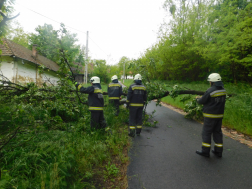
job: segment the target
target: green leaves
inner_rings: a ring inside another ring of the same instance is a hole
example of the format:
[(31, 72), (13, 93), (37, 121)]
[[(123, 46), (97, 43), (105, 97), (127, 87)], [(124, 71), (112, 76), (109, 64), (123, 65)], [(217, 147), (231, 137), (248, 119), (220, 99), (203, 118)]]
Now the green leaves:
[(119, 173), (119, 169), (117, 168), (115, 164), (110, 164), (112, 163), (108, 162), (108, 165), (105, 166), (106, 170), (105, 172), (104, 170), (104, 178), (106, 179), (110, 177), (114, 177)]
[(32, 33), (29, 38), (30, 44), (30, 48), (31, 50), (33, 44), (37, 44), (37, 47), (38, 53), (59, 64), (61, 64), (63, 60), (62, 59), (62, 55), (60, 51), (60, 50), (64, 50), (67, 60), (71, 63), (76, 62), (82, 64), (86, 63), (85, 62), (84, 57), (85, 56), (83, 50), (84, 50), (83, 46), (82, 48), (78, 45), (74, 44), (78, 41), (76, 37), (77, 36), (76, 34), (72, 34), (68, 31), (66, 29), (64, 25), (65, 24), (61, 24), (61, 28), (58, 30), (54, 30), (53, 26), (49, 24), (44, 24), (43, 26), (39, 26), (35, 29), (37, 33)]
[(202, 110), (203, 106), (197, 103), (196, 99), (191, 100), (193, 101), (188, 102), (185, 106), (184, 111), (188, 114), (184, 117), (191, 119), (202, 120), (203, 116), (203, 114)]
[(106, 65), (106, 61), (104, 60), (96, 60), (94, 65), (94, 69), (92, 75), (90, 76), (99, 76), (101, 81), (101, 82), (108, 83), (112, 80), (109, 77), (108, 70), (108, 66)]
[(153, 45), (147, 49), (138, 60), (133, 61), (138, 72), (146, 75), (145, 80), (154, 80), (158, 79), (162, 80), (193, 81), (205, 80), (210, 73), (216, 72), (220, 73), (224, 81), (229, 82), (234, 82), (243, 81), (252, 83), (252, 65), (251, 50), (252, 43), (251, 32), (252, 2), (231, 0), (217, 2), (215, 1), (185, 1), (181, 0), (176, 2), (171, 0), (167, 0), (164, 4), (164, 9), (174, 17), (168, 23), (164, 23), (160, 28), (159, 42)]
[(154, 99), (157, 99), (159, 103), (160, 102), (160, 98), (164, 96), (164, 95), (167, 91), (167, 87), (166, 84), (158, 82), (154, 82), (156, 81), (150, 83), (148, 82), (144, 83), (146, 87), (146, 89), (148, 93), (148, 95), (147, 100), (150, 101)]

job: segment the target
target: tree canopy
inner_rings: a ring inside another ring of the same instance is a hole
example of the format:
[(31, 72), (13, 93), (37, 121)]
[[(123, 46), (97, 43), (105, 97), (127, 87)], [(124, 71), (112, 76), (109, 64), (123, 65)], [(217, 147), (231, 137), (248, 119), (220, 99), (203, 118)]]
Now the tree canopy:
[(252, 40), (251, 36), (252, 12), (252, 2), (245, 0), (211, 0), (203, 1), (199, 0), (195, 1), (182, 0), (176, 1), (170, 0), (166, 0), (163, 6), (167, 12), (173, 19), (168, 23), (164, 23), (160, 29), (160, 39), (158, 43), (147, 49), (139, 59), (135, 62), (139, 68), (143, 68), (148, 71), (148, 76), (151, 79), (164, 79), (190, 81), (204, 80), (211, 73), (216, 72), (220, 73), (224, 80), (230, 82), (244, 81), (252, 83), (252, 71), (251, 46)]

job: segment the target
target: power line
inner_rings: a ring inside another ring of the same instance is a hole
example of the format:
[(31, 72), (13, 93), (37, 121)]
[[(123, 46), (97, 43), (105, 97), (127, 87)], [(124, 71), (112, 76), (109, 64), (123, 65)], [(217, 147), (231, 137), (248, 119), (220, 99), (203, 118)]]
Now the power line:
[[(44, 15), (33, 10), (18, 3), (15, 3), (31, 11), (32, 12), (36, 13), (37, 14), (50, 20), (60, 24), (64, 22), (60, 22), (53, 19)], [(90, 38), (91, 40), (103, 53), (107, 56), (108, 56), (106, 52), (104, 52), (102, 48), (94, 42), (94, 40), (89, 37), (91, 36), (88, 36), (89, 40)], [(70, 28), (79, 32), (86, 34), (86, 32), (84, 32), (75, 28), (65, 25), (67, 28)]]
[(92, 42), (93, 41), (93, 43), (97, 45), (100, 49), (102, 51), (103, 51), (103, 53), (107, 54), (105, 55), (108, 56), (107, 53), (106, 53), (95, 43), (89, 36), (89, 40), (90, 38)]

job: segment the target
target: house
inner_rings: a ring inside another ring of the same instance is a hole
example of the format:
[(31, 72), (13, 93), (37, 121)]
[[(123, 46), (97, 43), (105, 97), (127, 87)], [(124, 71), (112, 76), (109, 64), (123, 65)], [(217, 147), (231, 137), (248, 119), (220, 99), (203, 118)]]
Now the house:
[[(38, 54), (36, 49), (36, 45), (34, 45), (32, 51), (26, 48), (7, 39), (2, 39), (3, 43), (0, 46), (2, 53), (0, 53), (0, 74), (8, 78), (11, 82), (16, 83), (20, 83), (24, 84), (26, 83), (33, 82), (40, 86), (45, 82), (52, 85), (57, 85), (57, 82), (59, 79), (56, 72), (59, 70), (59, 65), (54, 62), (50, 60), (45, 57)], [(44, 66), (42, 67), (47, 68), (43, 73), (39, 73), (39, 66)], [(0, 76), (0, 80), (2, 79)]]

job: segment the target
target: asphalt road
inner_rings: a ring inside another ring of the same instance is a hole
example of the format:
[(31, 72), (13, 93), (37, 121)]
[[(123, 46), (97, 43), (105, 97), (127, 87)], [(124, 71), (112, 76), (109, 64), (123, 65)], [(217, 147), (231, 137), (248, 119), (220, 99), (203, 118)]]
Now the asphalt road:
[(201, 136), (202, 124), (184, 118), (184, 116), (165, 107), (156, 107), (154, 101), (146, 107), (149, 114), (156, 108), (155, 118), (159, 123), (156, 128), (144, 127), (140, 137), (136, 136), (133, 140), (133, 145), (129, 152), (130, 159), (130, 163), (128, 167), (128, 189), (248, 189), (252, 188), (252, 150), (247, 146), (224, 135), (224, 150), (222, 158), (217, 158), (211, 153), (210, 158), (201, 157), (194, 152), (201, 149)]

